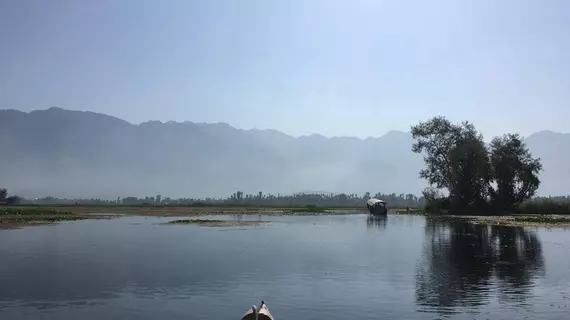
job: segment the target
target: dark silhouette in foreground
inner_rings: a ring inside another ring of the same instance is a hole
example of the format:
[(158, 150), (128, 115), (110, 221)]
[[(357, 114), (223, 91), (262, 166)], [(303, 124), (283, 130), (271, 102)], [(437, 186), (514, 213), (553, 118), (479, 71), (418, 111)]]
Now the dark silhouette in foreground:
[(256, 308), (255, 305), (242, 317), (242, 320), (274, 320), (273, 316), (272, 316), (264, 302), (262, 300), (260, 306)]

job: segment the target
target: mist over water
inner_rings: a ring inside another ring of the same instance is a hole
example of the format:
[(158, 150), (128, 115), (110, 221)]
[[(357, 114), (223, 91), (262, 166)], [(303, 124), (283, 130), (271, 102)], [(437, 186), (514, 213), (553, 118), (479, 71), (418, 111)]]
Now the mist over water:
[[(327, 138), (319, 135), (313, 135), (296, 138), (274, 130), (241, 130), (225, 124), (199, 124), (191, 122), (173, 122), (163, 123), (156, 121), (133, 124), (109, 115), (52, 108), (28, 113), (13, 110), (0, 110), (0, 144), (5, 152), (0, 152), (0, 182), (13, 193), (30, 198), (53, 196), (63, 198), (98, 198), (114, 200), (118, 197), (161, 195), (174, 198), (226, 197), (237, 191), (253, 194), (259, 193), (288, 194), (310, 190), (316, 190), (327, 193), (412, 193), (418, 196), (428, 183), (418, 177), (419, 171), (425, 167), (422, 156), (411, 151), (414, 140), (409, 132), (391, 131), (377, 138), (359, 139), (352, 137)], [(544, 168), (540, 175), (541, 181), (538, 195), (567, 195), (568, 185), (566, 177), (570, 176), (570, 134), (541, 132), (530, 136), (525, 140), (534, 156), (541, 158)]]
[(570, 293), (569, 261), (565, 258), (570, 252), (570, 241), (565, 230), (530, 229), (498, 226), (494, 227), (433, 220), (420, 216), (389, 215), (386, 219), (371, 218), (366, 215), (340, 216), (269, 217), (261, 216), (244, 216), (240, 218), (267, 221), (264, 225), (241, 227), (204, 227), (192, 225), (163, 225), (167, 218), (135, 217), (96, 221), (80, 221), (49, 226), (0, 231), (0, 317), (8, 319), (93, 319), (110, 318), (133, 319), (199, 319), (238, 318), (253, 304), (264, 299), (277, 319), (346, 319), (356, 317), (367, 319), (431, 319), (443, 317), (462, 319), (562, 319), (567, 312)]

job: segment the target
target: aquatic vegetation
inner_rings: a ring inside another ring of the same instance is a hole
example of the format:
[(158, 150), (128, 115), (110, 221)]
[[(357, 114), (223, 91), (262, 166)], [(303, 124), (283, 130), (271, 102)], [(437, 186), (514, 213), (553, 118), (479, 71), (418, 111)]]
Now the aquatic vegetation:
[(290, 213), (326, 213), (331, 209), (323, 207), (319, 207), (312, 205), (306, 205), (308, 206), (300, 207), (296, 207), (284, 209), (283, 212), (285, 213), (289, 212)]
[(266, 223), (262, 221), (234, 220), (224, 220), (202, 219), (182, 219), (180, 220), (172, 220), (166, 223), (169, 224), (196, 224), (202, 226), (224, 227), (237, 226), (249, 226), (258, 225)]
[(71, 212), (55, 210), (55, 209), (36, 207), (0, 207), (0, 216), (12, 215), (16, 215), (20, 216), (24, 215), (29, 216), (34, 216), (55, 215), (72, 215)]
[(557, 215), (518, 215), (496, 216), (463, 216), (441, 215), (430, 215), (426, 217), (426, 221), (437, 221), (453, 223), (462, 222), (468, 222), (476, 224), (491, 225), (518, 226), (554, 226), (554, 225), (562, 227), (570, 226), (570, 217), (568, 217)]
[(40, 223), (38, 224), (49, 223), (53, 223), (67, 221), (73, 221), (91, 219), (105, 219), (110, 218), (110, 216), (104, 215), (96, 215), (76, 214), (66, 211), (61, 211), (49, 208), (28, 208), (24, 207), (20, 208), (8, 207), (0, 207), (0, 224), (2, 227), (9, 226), (15, 226)]
[(27, 216), (24, 215), (20, 216), (0, 216), (0, 224), (5, 224), (10, 223), (17, 224), (21, 224), (37, 222), (51, 222), (72, 221), (88, 219), (91, 218), (86, 216), (68, 215), (61, 215), (41, 216), (33, 215)]
[(38, 222), (49, 222), (70, 221), (86, 219), (88, 217), (71, 214), (70, 212), (63, 212), (55, 210), (43, 208), (6, 208), (0, 207), (0, 224), (24, 224)]
[(536, 223), (553, 224), (566, 223), (566, 224), (570, 223), (570, 218), (568, 217), (555, 216), (547, 215), (536, 215), (532, 216), (516, 216), (512, 218), (516, 222), (531, 222)]
[(407, 209), (395, 208), (397, 209), (391, 209), (391, 211), (393, 211), (399, 214), (404, 214), (419, 215), (423, 215), (425, 211), (423, 209), (417, 208), (410, 208), (409, 210)]
[(168, 223), (173, 224), (191, 224), (208, 223), (212, 223), (221, 222), (224, 220), (213, 220), (195, 219), (184, 219), (180, 220), (173, 220), (168, 222)]

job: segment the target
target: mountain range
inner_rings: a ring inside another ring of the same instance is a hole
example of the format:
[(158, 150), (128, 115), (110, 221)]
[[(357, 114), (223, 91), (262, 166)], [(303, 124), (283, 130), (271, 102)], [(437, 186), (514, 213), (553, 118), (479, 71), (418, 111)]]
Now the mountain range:
[[(235, 128), (225, 123), (210, 124), (187, 122), (169, 122), (149, 121), (137, 125), (108, 115), (91, 112), (67, 110), (53, 107), (48, 109), (25, 112), (14, 110), (0, 110), (0, 185), (25, 197), (53, 196), (58, 197), (87, 197), (111, 199), (127, 196), (166, 195), (172, 197), (225, 197), (238, 190), (248, 193), (291, 193), (306, 190), (325, 190), (334, 192), (411, 193), (418, 195), (427, 184), (417, 176), (423, 166), (422, 156), (411, 152), (413, 140), (410, 133), (393, 130), (378, 138), (324, 137), (316, 134), (296, 138), (275, 130), (244, 130)], [(570, 134), (544, 130), (528, 136), (526, 142), (533, 155), (541, 158), (544, 167), (539, 195), (568, 195), (570, 191)]]

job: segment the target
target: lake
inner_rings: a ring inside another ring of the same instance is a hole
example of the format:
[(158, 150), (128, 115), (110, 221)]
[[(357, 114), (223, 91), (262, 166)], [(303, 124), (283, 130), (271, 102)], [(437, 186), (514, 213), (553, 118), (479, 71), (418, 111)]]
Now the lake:
[[(270, 222), (259, 226), (235, 227), (207, 227), (195, 225), (166, 225), (162, 223), (175, 218), (129, 217), (107, 220), (88, 220), (10, 230), (0, 230), (0, 319), (238, 319), (253, 305), (264, 299), (276, 319), (343, 320), (354, 318), (369, 319), (567, 319), (570, 303), (570, 234), (565, 230), (557, 229), (487, 226), (428, 219), (422, 216), (390, 215), (385, 219), (371, 219), (363, 215), (244, 217), (237, 218)], [(230, 216), (214, 219), (237, 219)]]

